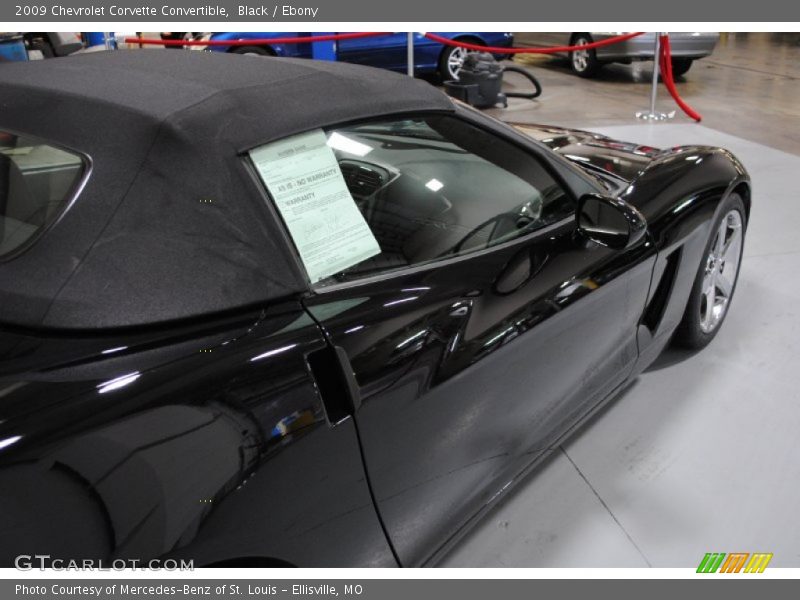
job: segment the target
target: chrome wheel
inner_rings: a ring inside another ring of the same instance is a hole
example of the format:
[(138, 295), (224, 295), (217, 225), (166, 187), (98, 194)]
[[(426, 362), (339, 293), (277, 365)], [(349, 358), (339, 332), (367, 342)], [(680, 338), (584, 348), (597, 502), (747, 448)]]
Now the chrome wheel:
[(715, 234), (714, 240), (705, 261), (705, 269), (701, 288), (702, 294), (699, 317), (701, 330), (705, 333), (713, 332), (722, 320), (727, 310), (740, 265), (743, 236), (741, 212), (732, 209), (722, 220)]
[[(583, 72), (587, 70), (589, 66), (589, 50), (574, 50), (571, 54), (572, 63), (573, 69), (577, 72)], [(579, 38), (574, 45), (577, 46), (586, 46), (589, 42), (583, 38)]]
[(463, 65), (465, 59), (467, 55), (474, 52), (474, 51), (459, 47), (454, 47), (449, 54), (447, 61), (447, 65), (448, 73), (451, 79), (458, 80), (458, 75)]

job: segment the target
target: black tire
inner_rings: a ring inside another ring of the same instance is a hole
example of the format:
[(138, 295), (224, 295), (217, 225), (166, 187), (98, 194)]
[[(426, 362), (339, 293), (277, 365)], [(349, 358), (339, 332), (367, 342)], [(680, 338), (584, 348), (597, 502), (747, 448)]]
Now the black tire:
[(274, 52), (271, 51), (271, 49), (259, 46), (233, 46), (229, 51), (230, 53), (235, 54), (256, 56), (274, 56)]
[(689, 58), (672, 58), (671, 60), (673, 76), (680, 76), (684, 75), (688, 72), (691, 67), (693, 63), (693, 59)]
[(31, 49), (40, 51), (45, 59), (53, 58), (56, 56), (55, 52), (53, 48), (49, 42), (40, 38), (33, 41), (31, 45)]
[[(684, 314), (672, 340), (674, 345), (683, 348), (697, 350), (702, 349), (710, 343), (719, 331), (726, 317), (733, 298), (741, 269), (741, 259), (744, 246), (744, 239), (747, 223), (747, 215), (743, 201), (738, 194), (732, 193), (723, 202), (718, 216), (713, 222), (710, 236), (705, 248)], [(715, 241), (716, 233), (724, 219), (733, 210), (740, 212), (742, 242), (739, 254), (738, 269), (732, 284), (728, 302), (723, 314), (712, 330), (707, 332), (701, 328), (701, 317), (704, 300), (702, 289), (709, 254)]]
[[(569, 59), (570, 67), (575, 74), (584, 78), (590, 78), (595, 76), (604, 64), (598, 60), (595, 49), (588, 49), (585, 58), (573, 51), (569, 53)], [(591, 35), (587, 33), (576, 33), (571, 40), (570, 45), (580, 45), (594, 43)], [(579, 60), (579, 58), (586, 60)]]
[[(451, 57), (455, 54), (461, 52), (470, 53), (474, 51), (452, 46), (445, 46), (440, 55), (437, 72), (441, 81), (458, 80), (457, 73), (452, 73), (450, 66)], [(473, 38), (461, 38), (453, 41), (455, 41), (477, 45), (485, 45), (481, 40)]]

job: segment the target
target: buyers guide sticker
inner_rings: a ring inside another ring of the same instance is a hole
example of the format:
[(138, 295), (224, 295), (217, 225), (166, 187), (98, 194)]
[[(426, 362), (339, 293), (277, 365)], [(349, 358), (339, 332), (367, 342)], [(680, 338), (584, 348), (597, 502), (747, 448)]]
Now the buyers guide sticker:
[(379, 245), (350, 194), (333, 151), (328, 145), (325, 133), (319, 129), (265, 145), (249, 153), (263, 181), (274, 200), (288, 228), (312, 284), (339, 272), (381, 252)]

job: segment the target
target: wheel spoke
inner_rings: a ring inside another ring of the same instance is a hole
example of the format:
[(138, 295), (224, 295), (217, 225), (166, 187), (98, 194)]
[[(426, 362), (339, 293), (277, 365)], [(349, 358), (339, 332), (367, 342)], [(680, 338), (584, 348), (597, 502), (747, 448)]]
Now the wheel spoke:
[(723, 246), (721, 256), (726, 262), (738, 262), (739, 258), (741, 242), (741, 225), (731, 228), (730, 236)]
[(716, 287), (719, 291), (721, 297), (725, 299), (729, 298), (732, 292), (733, 285), (731, 281), (726, 277), (724, 273), (719, 273), (715, 278)]
[(715, 238), (714, 247), (713, 253), (716, 258), (721, 258), (727, 232), (727, 219), (723, 219), (723, 221), (720, 225)]
[(721, 320), (725, 312), (728, 303), (728, 299), (720, 296), (716, 296), (715, 300), (715, 304), (713, 312), (713, 320), (712, 322), (714, 327)]
[(701, 325), (703, 329), (707, 331), (713, 328), (714, 318), (715, 320), (715, 315), (716, 291), (715, 286), (713, 283), (706, 288), (704, 288), (705, 304), (705, 311), (701, 313)]

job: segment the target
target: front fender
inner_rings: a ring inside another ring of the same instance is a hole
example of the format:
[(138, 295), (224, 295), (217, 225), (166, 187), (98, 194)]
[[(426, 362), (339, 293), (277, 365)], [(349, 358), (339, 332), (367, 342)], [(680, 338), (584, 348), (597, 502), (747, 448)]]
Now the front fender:
[(740, 161), (729, 151), (719, 148), (700, 146), (681, 146), (662, 153), (656, 157), (636, 176), (619, 196), (637, 208), (647, 219), (649, 231), (656, 241), (658, 249), (670, 243), (670, 232), (676, 229), (693, 229), (711, 221), (721, 200), (734, 189), (743, 184), (749, 188), (749, 175)]
[(652, 276), (646, 311), (638, 332), (640, 355), (637, 372), (652, 362), (666, 345), (682, 317), (711, 233), (711, 226), (721, 208), (722, 200), (734, 190), (741, 191), (749, 214), (750, 179), (743, 165), (734, 155), (724, 149), (700, 146), (684, 146), (659, 153), (631, 182), (619, 196), (636, 207), (645, 217), (649, 231), (658, 253)]

